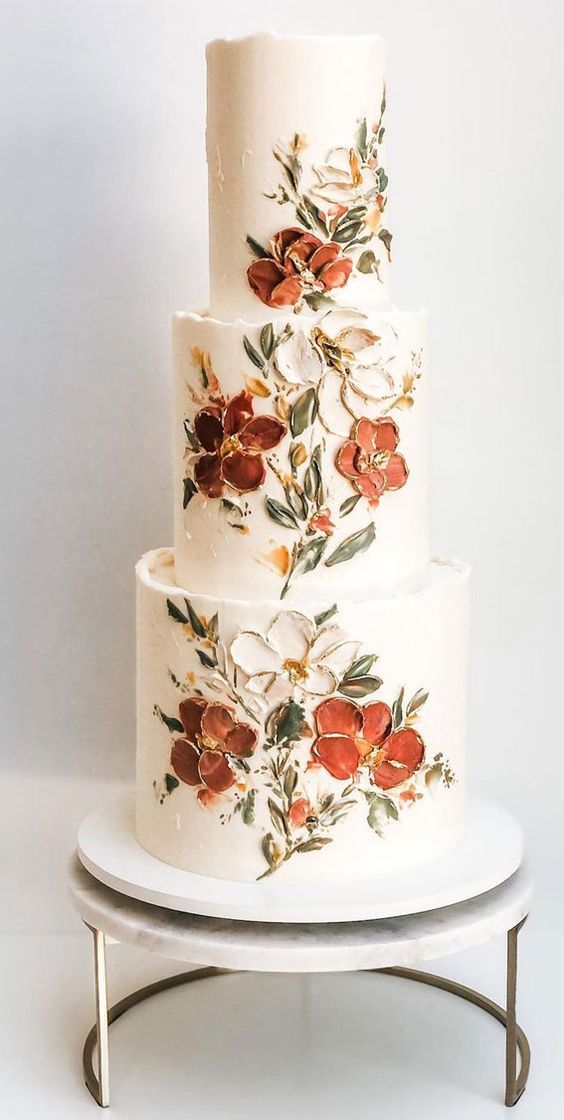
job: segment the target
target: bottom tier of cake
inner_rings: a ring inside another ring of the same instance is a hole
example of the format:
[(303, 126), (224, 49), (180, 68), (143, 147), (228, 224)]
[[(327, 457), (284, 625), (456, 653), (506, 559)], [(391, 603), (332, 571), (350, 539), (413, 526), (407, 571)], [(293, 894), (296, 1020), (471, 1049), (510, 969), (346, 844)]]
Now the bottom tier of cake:
[(433, 860), (457, 842), (463, 829), (469, 568), (461, 562), (434, 560), (425, 590), (363, 602), (316, 603), (297, 610), (279, 601), (246, 602), (192, 594), (176, 586), (173, 550), (161, 549), (147, 554), (138, 564), (138, 683), (137, 838), (144, 848), (166, 863), (207, 876), (248, 881), (275, 874), (286, 882), (314, 882), (386, 875)]

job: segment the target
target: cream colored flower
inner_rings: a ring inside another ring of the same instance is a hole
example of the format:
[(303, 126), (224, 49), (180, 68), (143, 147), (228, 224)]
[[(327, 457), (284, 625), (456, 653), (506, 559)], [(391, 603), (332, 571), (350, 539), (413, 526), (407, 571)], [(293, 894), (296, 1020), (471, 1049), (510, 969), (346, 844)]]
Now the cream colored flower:
[(337, 147), (329, 152), (326, 163), (314, 166), (313, 170), (318, 181), (312, 189), (311, 195), (318, 204), (343, 205), (348, 207), (352, 203), (364, 199), (367, 195), (378, 194), (378, 180), (373, 169), (361, 164), (358, 153), (355, 148)]
[(397, 394), (393, 365), (397, 348), (397, 341), (392, 326), (383, 319), (379, 320), (375, 331), (370, 327), (368, 317), (362, 312), (352, 309), (335, 309), (324, 316), (313, 332), (313, 340), (325, 358), (326, 369), (319, 385), (320, 418), (328, 430), (340, 436), (348, 435), (351, 419), (358, 419), (363, 416), (373, 418), (381, 414)]
[(299, 612), (287, 611), (278, 616), (265, 636), (253, 631), (242, 631), (231, 644), (231, 654), (234, 664), (247, 675), (246, 689), (250, 692), (263, 696), (272, 704), (280, 703), (298, 691), (318, 697), (331, 695), (335, 690), (339, 680), (356, 656), (360, 643), (348, 640), (341, 628), (335, 625), (318, 630), (310, 619)]

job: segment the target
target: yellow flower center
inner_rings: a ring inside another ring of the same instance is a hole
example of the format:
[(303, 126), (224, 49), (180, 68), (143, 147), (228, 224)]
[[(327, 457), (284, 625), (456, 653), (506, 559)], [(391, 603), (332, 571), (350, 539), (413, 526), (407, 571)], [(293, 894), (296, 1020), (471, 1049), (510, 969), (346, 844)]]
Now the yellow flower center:
[(372, 471), (376, 469), (385, 470), (390, 458), (390, 451), (380, 450), (369, 455), (363, 451), (357, 456), (355, 465), (360, 473)]
[(205, 750), (215, 750), (217, 746), (217, 742), (204, 734), (200, 732), (199, 739), (201, 748)]
[(242, 445), (237, 435), (232, 435), (225, 439), (220, 448), (219, 453), (221, 458), (241, 449)]
[(297, 660), (287, 659), (284, 663), (284, 668), (292, 684), (298, 684), (302, 683), (307, 679), (308, 675), (307, 665), (305, 660)]

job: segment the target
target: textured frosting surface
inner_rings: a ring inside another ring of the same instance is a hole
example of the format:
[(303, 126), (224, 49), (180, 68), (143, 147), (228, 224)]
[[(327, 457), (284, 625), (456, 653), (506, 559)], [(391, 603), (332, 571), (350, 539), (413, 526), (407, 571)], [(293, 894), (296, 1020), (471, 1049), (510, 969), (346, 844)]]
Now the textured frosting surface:
[(265, 33), (238, 40), (212, 42), (207, 49), (208, 75), (207, 149), (209, 180), (210, 252), (210, 310), (217, 318), (261, 320), (266, 303), (275, 316), (297, 306), (307, 312), (326, 295), (347, 305), (384, 304), (388, 297), (387, 272), (391, 238), (386, 211), (387, 183), (384, 155), (385, 110), (383, 41), (379, 37), (339, 38), (281, 38)]
[(356, 599), (421, 585), (427, 577), (429, 556), (427, 534), (427, 372), (425, 356), (425, 315), (393, 311), (364, 313), (343, 309), (317, 314), (314, 319), (286, 320), (257, 326), (239, 321), (229, 324), (191, 314), (177, 315), (174, 326), (175, 400), (175, 542), (179, 582), (193, 591), (246, 599), (254, 595), (302, 602), (328, 596)]
[(391, 874), (435, 857), (455, 842), (463, 824), (464, 733), (468, 623), (468, 568), (456, 562), (433, 562), (429, 585), (419, 592), (362, 603), (320, 603), (292, 610), (275, 601), (238, 602), (185, 592), (176, 586), (173, 551), (162, 549), (146, 555), (138, 564), (138, 763), (137, 836), (146, 849), (166, 862), (206, 875), (249, 881), (272, 874), (297, 882)]

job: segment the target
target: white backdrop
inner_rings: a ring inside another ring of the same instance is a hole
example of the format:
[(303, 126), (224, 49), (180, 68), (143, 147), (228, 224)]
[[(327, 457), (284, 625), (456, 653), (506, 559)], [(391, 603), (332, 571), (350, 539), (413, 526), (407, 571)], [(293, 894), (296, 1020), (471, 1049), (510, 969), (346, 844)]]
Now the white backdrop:
[(564, 97), (560, 0), (361, 0), (283, 3), (172, 0), (2, 3), (0, 102), (3, 165), (0, 199), (3, 287), (2, 521), (5, 565), (2, 583), (2, 702), (4, 766), (15, 771), (118, 778), (132, 774), (134, 751), (134, 561), (143, 550), (171, 541), (169, 320), (173, 310), (206, 303), (207, 265), (204, 136), (204, 41), (269, 26), (278, 32), (381, 32), (388, 41), (388, 163), (395, 244), (395, 295), (399, 306), (429, 309), (433, 387), (431, 463), (433, 548), (469, 559), (475, 567), (469, 749), (471, 783), (520, 813), (538, 850), (558, 828), (561, 738), (562, 616), (562, 224), (563, 170), (560, 115)]

